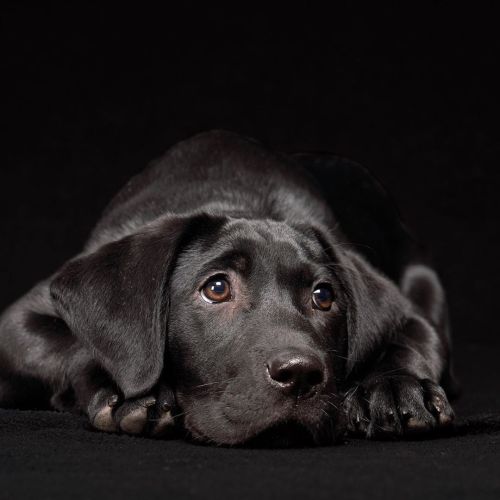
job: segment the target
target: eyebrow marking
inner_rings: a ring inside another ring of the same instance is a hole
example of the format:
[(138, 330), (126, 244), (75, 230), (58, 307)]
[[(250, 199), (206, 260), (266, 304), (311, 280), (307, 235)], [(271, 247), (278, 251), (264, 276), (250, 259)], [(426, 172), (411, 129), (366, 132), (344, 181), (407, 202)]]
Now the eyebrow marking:
[(246, 274), (250, 271), (251, 265), (251, 259), (249, 255), (245, 252), (241, 250), (237, 249), (231, 249), (216, 257), (210, 261), (206, 263), (206, 266), (220, 268), (228, 268), (232, 269), (237, 272), (242, 274)]

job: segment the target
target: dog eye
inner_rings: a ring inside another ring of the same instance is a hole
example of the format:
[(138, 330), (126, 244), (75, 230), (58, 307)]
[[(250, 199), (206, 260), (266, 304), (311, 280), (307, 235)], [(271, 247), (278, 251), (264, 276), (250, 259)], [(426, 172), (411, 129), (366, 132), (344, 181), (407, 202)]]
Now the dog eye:
[(331, 286), (327, 284), (320, 284), (313, 290), (312, 297), (313, 307), (320, 310), (325, 311), (330, 310), (333, 302), (334, 298), (333, 292)]
[(231, 289), (229, 283), (226, 279), (219, 277), (214, 278), (210, 278), (201, 289), (200, 293), (203, 299), (207, 302), (212, 304), (219, 303), (227, 301), (231, 299)]

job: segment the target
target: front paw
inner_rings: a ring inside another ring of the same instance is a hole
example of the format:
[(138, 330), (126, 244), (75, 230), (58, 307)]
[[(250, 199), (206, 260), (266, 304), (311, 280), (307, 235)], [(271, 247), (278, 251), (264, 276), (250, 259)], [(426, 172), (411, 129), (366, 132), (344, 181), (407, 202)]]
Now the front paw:
[(344, 401), (344, 407), (347, 415), (348, 429), (351, 433), (364, 435), (370, 438), (382, 438), (416, 434), (430, 431), (434, 429), (448, 426), (453, 420), (454, 414), (443, 389), (437, 384), (427, 379), (418, 379), (410, 375), (388, 376), (381, 375), (372, 377), (357, 385), (347, 392)]
[(134, 435), (146, 435), (157, 437), (166, 435), (174, 426), (174, 420), (172, 414), (172, 402), (171, 392), (166, 388), (161, 388), (156, 395), (149, 395), (135, 399), (122, 400), (119, 395), (110, 390), (104, 389), (95, 394), (88, 409), (89, 421), (95, 429), (107, 432), (121, 432)]

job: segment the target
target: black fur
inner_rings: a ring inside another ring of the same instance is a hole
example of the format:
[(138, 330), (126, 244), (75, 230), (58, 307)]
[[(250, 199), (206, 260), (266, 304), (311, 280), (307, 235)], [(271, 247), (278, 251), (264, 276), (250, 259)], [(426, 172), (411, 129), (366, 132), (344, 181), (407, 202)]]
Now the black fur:
[[(424, 264), (388, 196), (378, 182), (362, 167), (327, 154), (278, 155), (252, 141), (228, 132), (216, 131), (198, 135), (173, 147), (161, 159), (129, 182), (109, 205), (82, 252), (5, 311), (0, 322), (0, 405), (19, 407), (51, 407), (84, 411), (96, 429), (163, 436), (177, 425), (196, 439), (222, 444), (236, 444), (271, 438), (277, 443), (304, 436), (317, 444), (333, 442), (347, 430), (369, 436), (394, 436), (431, 430), (449, 424), (454, 416), (443, 389), (454, 392), (445, 296), (435, 272)], [(313, 391), (288, 393), (269, 376), (269, 362), (277, 356), (313, 359), (322, 374)], [(200, 297), (200, 288), (212, 275), (224, 275), (232, 286), (232, 301), (210, 305)], [(331, 285), (335, 300), (329, 312), (312, 308), (311, 292), (319, 282)]]

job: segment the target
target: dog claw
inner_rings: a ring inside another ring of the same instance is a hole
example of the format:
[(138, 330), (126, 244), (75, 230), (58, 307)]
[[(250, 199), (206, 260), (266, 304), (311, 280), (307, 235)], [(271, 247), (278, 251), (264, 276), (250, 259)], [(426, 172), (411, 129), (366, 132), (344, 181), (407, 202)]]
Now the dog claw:
[(119, 398), (118, 395), (114, 394), (115, 395), (110, 396), (107, 401), (107, 405), (110, 407), (115, 407), (118, 402)]

